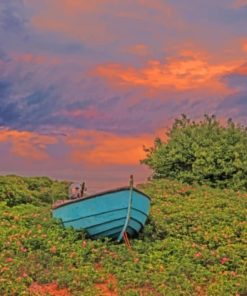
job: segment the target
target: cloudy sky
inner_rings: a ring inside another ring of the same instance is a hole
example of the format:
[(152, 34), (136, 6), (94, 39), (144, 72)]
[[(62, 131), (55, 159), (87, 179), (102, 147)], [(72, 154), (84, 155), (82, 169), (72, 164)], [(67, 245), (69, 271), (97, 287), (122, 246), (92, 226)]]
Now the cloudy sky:
[(247, 124), (247, 0), (186, 0), (123, 0), (0, 0), (0, 174), (13, 173), (23, 175), (47, 175), (59, 179), (86, 180), (90, 191), (127, 184), (129, 176), (133, 172), (138, 182), (143, 180), (151, 173), (144, 167), (139, 165), (139, 160), (144, 157), (143, 145), (151, 146), (155, 136), (162, 135), (176, 117), (183, 112), (194, 118), (199, 118), (205, 113), (215, 114), (220, 118), (231, 118), (243, 124)]

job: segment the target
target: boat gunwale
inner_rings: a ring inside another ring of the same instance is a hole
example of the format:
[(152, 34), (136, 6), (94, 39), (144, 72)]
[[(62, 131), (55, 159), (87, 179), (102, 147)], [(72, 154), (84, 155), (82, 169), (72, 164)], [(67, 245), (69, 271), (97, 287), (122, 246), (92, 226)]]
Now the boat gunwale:
[[(95, 198), (111, 193), (113, 193), (125, 190), (129, 190), (132, 188), (129, 186), (123, 186), (125, 187), (121, 187), (114, 189), (112, 189), (104, 191), (90, 195), (86, 197), (79, 198), (74, 200), (68, 201), (64, 203), (54, 207), (52, 207), (52, 210), (54, 210), (62, 207), (65, 206), (82, 201), (88, 200), (94, 198)], [(133, 190), (133, 191), (137, 192), (141, 194), (145, 197), (149, 199), (151, 202), (151, 198), (147, 195), (138, 189), (134, 187)]]

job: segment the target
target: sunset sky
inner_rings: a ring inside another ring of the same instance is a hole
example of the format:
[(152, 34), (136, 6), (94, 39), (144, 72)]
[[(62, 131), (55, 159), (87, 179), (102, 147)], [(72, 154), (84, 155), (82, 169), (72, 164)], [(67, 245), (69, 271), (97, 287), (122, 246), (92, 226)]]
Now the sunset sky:
[(44, 175), (59, 179), (78, 180), (84, 179), (88, 185), (88, 192), (127, 184), (130, 173), (134, 175), (137, 182), (143, 181), (151, 173), (138, 162), (144, 157), (143, 146), (151, 146), (156, 135), (162, 136), (175, 118), (183, 112), (196, 119), (206, 113), (215, 114), (222, 119), (230, 117), (240, 123), (247, 124), (247, 0), (186, 0), (89, 0), (0, 0), (0, 174)]

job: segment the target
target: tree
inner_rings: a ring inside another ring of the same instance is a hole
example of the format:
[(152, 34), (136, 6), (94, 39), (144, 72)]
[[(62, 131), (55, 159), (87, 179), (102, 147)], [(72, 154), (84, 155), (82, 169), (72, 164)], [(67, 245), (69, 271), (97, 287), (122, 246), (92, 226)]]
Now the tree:
[(159, 138), (155, 139), (153, 148), (144, 148), (147, 157), (140, 162), (152, 168), (154, 178), (169, 178), (179, 180), (183, 182), (190, 183), (196, 182), (200, 184), (207, 184), (214, 187), (240, 189), (247, 190), (247, 127), (234, 123), (230, 118), (225, 125), (221, 125), (214, 115), (205, 115), (201, 121), (197, 122), (191, 120), (186, 115), (182, 114), (181, 117), (175, 120), (172, 127), (167, 133), (168, 141), (163, 141)]

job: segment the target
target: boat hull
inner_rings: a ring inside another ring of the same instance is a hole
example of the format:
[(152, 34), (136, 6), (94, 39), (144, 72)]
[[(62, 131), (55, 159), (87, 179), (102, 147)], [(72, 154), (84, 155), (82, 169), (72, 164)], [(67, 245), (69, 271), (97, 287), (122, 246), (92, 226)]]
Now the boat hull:
[(72, 227), (77, 230), (84, 230), (93, 238), (108, 237), (120, 240), (122, 239), (123, 231), (127, 232), (129, 236), (134, 236), (140, 231), (145, 224), (150, 210), (150, 198), (140, 191), (134, 188), (127, 187), (101, 193), (82, 199), (75, 200), (59, 206), (53, 209), (53, 217), (60, 219), (65, 227)]

